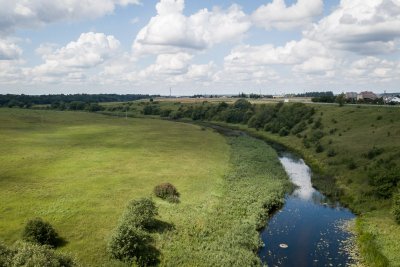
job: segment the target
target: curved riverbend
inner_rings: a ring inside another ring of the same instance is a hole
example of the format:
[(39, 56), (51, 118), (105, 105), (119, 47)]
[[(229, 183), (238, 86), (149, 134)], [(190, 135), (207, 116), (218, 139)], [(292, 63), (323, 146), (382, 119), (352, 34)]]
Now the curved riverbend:
[[(348, 209), (341, 206), (339, 202), (330, 200), (314, 188), (311, 181), (312, 172), (302, 159), (287, 151), (285, 147), (277, 143), (264, 140), (278, 152), (281, 163), (293, 184), (298, 187), (286, 198), (284, 206), (272, 216), (261, 233), (261, 238), (265, 246), (260, 249), (258, 254), (262, 262), (270, 266), (288, 267), (331, 266), (351, 266), (355, 261), (350, 254), (348, 241), (352, 238), (352, 234), (345, 230), (345, 223), (355, 218), (354, 214)], [(211, 128), (224, 135), (231, 136), (247, 135), (246, 131), (235, 130), (205, 122), (197, 124)]]
[(260, 259), (269, 266), (347, 266), (351, 264), (352, 260), (348, 250), (345, 248), (346, 242), (352, 235), (343, 229), (343, 223), (356, 217), (347, 209), (342, 207), (336, 202), (331, 202), (323, 195), (312, 187), (311, 178), (311, 170), (302, 159), (297, 158), (289, 153), (281, 153), (280, 160), (283, 166), (291, 180), (297, 187), (291, 195), (287, 196), (284, 207), (274, 214), (261, 234), (262, 241), (266, 244), (259, 252)]

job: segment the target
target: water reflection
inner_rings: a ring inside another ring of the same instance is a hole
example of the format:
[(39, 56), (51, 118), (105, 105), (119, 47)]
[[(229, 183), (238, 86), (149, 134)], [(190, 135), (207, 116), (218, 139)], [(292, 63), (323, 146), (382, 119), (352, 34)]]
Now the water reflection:
[(284, 207), (271, 218), (267, 226), (261, 234), (261, 237), (266, 246), (259, 250), (259, 255), (263, 263), (266, 263), (271, 266), (347, 266), (351, 260), (347, 252), (343, 250), (343, 244), (350, 235), (339, 226), (344, 221), (354, 218), (354, 215), (348, 210), (342, 207), (337, 202), (329, 204), (329, 200), (322, 194), (312, 187), (311, 178), (312, 174), (310, 168), (306, 165), (302, 159), (299, 159), (290, 154), (285, 154), (280, 157), (281, 163), (292, 181), (298, 187), (291, 195), (287, 197)]
[(291, 194), (300, 198), (304, 200), (312, 200), (314, 194), (318, 192), (313, 188), (310, 177), (311, 177), (311, 172), (310, 168), (306, 165), (302, 159), (296, 159), (285, 156), (280, 158), (281, 163), (284, 167), (288, 174), (291, 180), (298, 188)]

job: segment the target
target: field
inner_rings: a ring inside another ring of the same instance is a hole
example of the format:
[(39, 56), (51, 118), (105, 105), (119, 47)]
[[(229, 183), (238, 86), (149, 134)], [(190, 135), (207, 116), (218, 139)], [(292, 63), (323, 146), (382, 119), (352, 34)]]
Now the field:
[(145, 196), (151, 196), (153, 187), (162, 182), (172, 182), (181, 194), (181, 204), (172, 204), (154, 198), (159, 209), (159, 219), (169, 225), (168, 230), (153, 233), (155, 246), (160, 252), (160, 264), (168, 266), (179, 264), (188, 266), (194, 263), (199, 266), (219, 263), (227, 266), (257, 263), (257, 258), (254, 253), (259, 244), (257, 229), (266, 218), (265, 214), (280, 204), (287, 184), (287, 179), (274, 151), (262, 142), (249, 138), (226, 138), (210, 130), (187, 124), (148, 119), (119, 118), (87, 113), (10, 109), (0, 109), (0, 200), (1, 204), (0, 239), (9, 245), (19, 239), (25, 223), (29, 218), (40, 217), (52, 224), (67, 243), (59, 250), (73, 254), (85, 266), (117, 266), (119, 262), (110, 260), (106, 252), (107, 241), (128, 201)]

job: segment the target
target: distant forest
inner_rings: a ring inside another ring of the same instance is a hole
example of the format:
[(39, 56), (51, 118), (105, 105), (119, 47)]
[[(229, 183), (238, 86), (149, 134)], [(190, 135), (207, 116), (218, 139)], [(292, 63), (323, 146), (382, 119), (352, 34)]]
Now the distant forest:
[(46, 95), (20, 95), (8, 94), (6, 95), (0, 95), (0, 106), (17, 107), (23, 107), (28, 108), (34, 105), (43, 105), (47, 104), (52, 105), (68, 105), (71, 103), (75, 102), (86, 104), (90, 103), (113, 102), (121, 102), (132, 101), (142, 99), (147, 99), (152, 97), (156, 97), (155, 95), (129, 94), (124, 95), (114, 94), (70, 94), (66, 95), (62, 94)]

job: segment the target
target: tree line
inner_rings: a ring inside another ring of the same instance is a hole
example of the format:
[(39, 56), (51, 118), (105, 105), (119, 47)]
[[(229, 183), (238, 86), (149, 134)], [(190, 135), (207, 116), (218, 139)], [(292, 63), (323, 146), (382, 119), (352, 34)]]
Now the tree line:
[(83, 108), (81, 103), (88, 104), (92, 103), (111, 102), (120, 102), (133, 101), (143, 99), (147, 99), (152, 97), (156, 97), (155, 95), (151, 96), (150, 95), (136, 94), (127, 94), (123, 95), (115, 94), (70, 94), (34, 95), (26, 95), (7, 94), (5, 95), (0, 95), (0, 107), (12, 107), (29, 108), (34, 105), (51, 105), (59, 107), (66, 109), (69, 109), (70, 104), (74, 102), (71, 109)]

